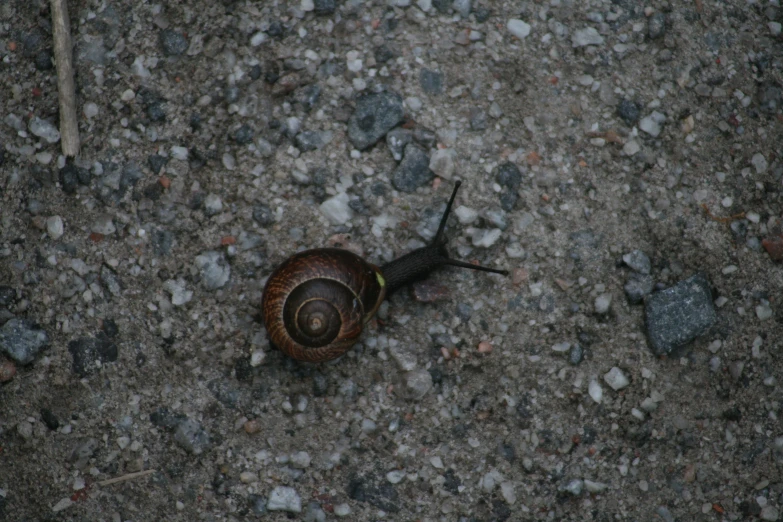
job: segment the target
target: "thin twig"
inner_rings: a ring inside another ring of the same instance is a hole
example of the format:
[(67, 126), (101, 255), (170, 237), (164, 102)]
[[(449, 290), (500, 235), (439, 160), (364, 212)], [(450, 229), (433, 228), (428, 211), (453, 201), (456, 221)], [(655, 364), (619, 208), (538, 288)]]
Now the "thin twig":
[(156, 470), (143, 470), (145, 471), (136, 472), (98, 482), (97, 484), (100, 486), (106, 486), (146, 476), (155, 473)]
[(59, 99), (61, 143), (63, 154), (67, 157), (74, 157), (78, 155), (80, 146), (76, 108), (76, 100), (72, 56), (72, 45), (66, 0), (51, 0), (51, 10), (54, 46), (54, 54), (57, 73), (58, 95)]

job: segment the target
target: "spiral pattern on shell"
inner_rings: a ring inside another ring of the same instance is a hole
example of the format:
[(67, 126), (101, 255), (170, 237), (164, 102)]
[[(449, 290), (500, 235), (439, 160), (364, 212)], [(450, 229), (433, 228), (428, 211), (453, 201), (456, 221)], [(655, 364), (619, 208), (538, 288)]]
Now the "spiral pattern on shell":
[(386, 288), (380, 269), (350, 251), (334, 248), (320, 248), (301, 252), (291, 257), (278, 267), (269, 278), (264, 289), (262, 304), (263, 320), (272, 343), (288, 355), (296, 359), (312, 362), (321, 362), (336, 358), (344, 353), (358, 340), (365, 322), (373, 316), (385, 296)]

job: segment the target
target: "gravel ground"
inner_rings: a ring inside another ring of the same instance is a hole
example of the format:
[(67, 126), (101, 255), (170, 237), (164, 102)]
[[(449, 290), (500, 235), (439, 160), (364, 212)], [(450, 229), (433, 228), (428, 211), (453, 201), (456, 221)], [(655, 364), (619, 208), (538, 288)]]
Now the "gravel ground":
[[(781, 310), (775, 297), (783, 281), (781, 221), (783, 50), (779, 1), (485, 0), (194, 0), (190, 2), (70, 1), (82, 150), (73, 164), (61, 157), (48, 1), (10, 0), (0, 7), (0, 520), (444, 520), (656, 521), (779, 520), (783, 505)], [(259, 314), (263, 284), (275, 266), (297, 250), (326, 245), (347, 247), (380, 265), (428, 241), (457, 179), (463, 182), (448, 230), (453, 257), (511, 271), (510, 277), (448, 268), (386, 302), (352, 351), (329, 364), (299, 364), (269, 345)]]

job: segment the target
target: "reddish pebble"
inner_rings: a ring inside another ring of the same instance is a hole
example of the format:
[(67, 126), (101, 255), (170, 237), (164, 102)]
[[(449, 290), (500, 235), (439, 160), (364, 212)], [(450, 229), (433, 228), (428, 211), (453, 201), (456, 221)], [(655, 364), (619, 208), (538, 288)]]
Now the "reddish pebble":
[(13, 52), (16, 50), (17, 46), (17, 45), (14, 41), (10, 41), (7, 46), (7, 47), (9, 51)]
[(221, 238), (221, 245), (224, 246), (232, 245), (236, 244), (236, 238), (233, 236), (225, 236)]
[(5, 359), (0, 359), (0, 382), (7, 382), (11, 380), (15, 375), (17, 371), (15, 365), (12, 361)]
[(257, 433), (261, 431), (261, 423), (256, 419), (245, 422), (244, 426), (244, 430), (249, 434), (253, 434)]
[(32, 95), (35, 97), (39, 97), (42, 95), (42, 91), (40, 88), (36, 87), (35, 86), (32, 90)]
[(161, 186), (165, 189), (169, 188), (171, 184), (171, 180), (166, 176), (161, 176), (158, 181)]
[(96, 232), (94, 232), (89, 235), (89, 239), (95, 243), (99, 243), (103, 241), (104, 237), (104, 235)]
[(529, 165), (534, 166), (540, 164), (541, 160), (541, 157), (537, 152), (533, 151), (526, 156), (526, 160)]
[(779, 261), (783, 260), (783, 236), (772, 236), (763, 240), (762, 241), (762, 245), (768, 253), (772, 260)]
[(413, 284), (412, 289), (415, 300), (426, 303), (430, 303), (447, 298), (450, 294), (447, 287), (433, 282), (425, 280)]
[(481, 353), (491, 353), (493, 348), (491, 343), (487, 341), (483, 341), (479, 343), (478, 348), (478, 352)]
[(526, 269), (522, 268), (515, 268), (512, 273), (512, 284), (516, 286), (520, 285), (528, 280), (528, 273)]

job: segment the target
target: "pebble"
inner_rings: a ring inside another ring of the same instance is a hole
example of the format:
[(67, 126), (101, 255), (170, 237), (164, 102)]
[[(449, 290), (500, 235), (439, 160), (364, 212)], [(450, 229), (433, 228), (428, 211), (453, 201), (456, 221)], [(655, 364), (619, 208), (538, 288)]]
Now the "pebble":
[(392, 184), (397, 190), (409, 193), (413, 192), (418, 188), (428, 183), (432, 179), (433, 174), (429, 167), (430, 160), (426, 152), (419, 146), (411, 143), (405, 147), (404, 156), (402, 160), (392, 174)]
[(396, 484), (400, 482), (404, 479), (406, 475), (405, 471), (401, 470), (392, 470), (386, 474), (387, 481), (393, 484)]
[(574, 48), (592, 45), (602, 45), (605, 41), (595, 28), (589, 27), (575, 31), (572, 36), (572, 45)]
[(666, 117), (657, 111), (653, 111), (651, 114), (642, 119), (639, 123), (639, 129), (654, 137), (656, 137), (660, 135), (662, 129), (661, 125), (665, 121)]
[(596, 298), (594, 304), (596, 314), (602, 315), (608, 313), (611, 305), (612, 299), (612, 294), (602, 294)]
[(518, 19), (509, 19), (507, 23), (507, 28), (512, 35), (521, 40), (526, 38), (530, 34), (531, 30), (531, 26), (522, 20)]
[(202, 280), (201, 282), (206, 290), (213, 291), (223, 287), (228, 281), (230, 277), (230, 266), (225, 257), (221, 252), (213, 251), (207, 251), (195, 257), (195, 266), (199, 269)]
[(574, 496), (577, 496), (581, 495), (584, 484), (583, 480), (577, 479), (572, 479), (563, 486), (561, 488), (562, 491), (569, 493)]
[(343, 225), (353, 218), (354, 212), (349, 205), (349, 198), (347, 194), (343, 192), (338, 194), (335, 196), (324, 201), (319, 207), (321, 212), (332, 225)]
[(762, 321), (768, 320), (773, 316), (773, 312), (771, 308), (766, 302), (762, 304), (755, 307), (755, 311), (758, 319)]
[(626, 124), (630, 126), (634, 125), (639, 119), (641, 115), (641, 106), (633, 101), (626, 99), (620, 101), (617, 107), (617, 113)]
[(43, 139), (50, 144), (57, 143), (60, 139), (60, 133), (56, 126), (51, 123), (36, 116), (33, 116), (28, 123), (28, 127), (31, 133)]
[(757, 174), (761, 174), (767, 171), (768, 165), (767, 161), (763, 154), (759, 153), (755, 153), (751, 159), (751, 163), (755, 169)]
[(294, 513), (300, 513), (302, 510), (302, 502), (301, 498), (294, 488), (283, 486), (276, 486), (270, 493), (267, 502), (267, 508), (271, 511), (284, 511)]
[(398, 162), (401, 161), (404, 155), (404, 151), (406, 146), (413, 141), (413, 133), (409, 130), (398, 127), (388, 132), (386, 136), (386, 140), (387, 146), (392, 154), (393, 158)]
[(113, 220), (112, 216), (107, 214), (102, 214), (94, 221), (91, 230), (92, 232), (106, 236), (112, 235), (116, 230)]
[(630, 381), (622, 371), (622, 370), (617, 367), (613, 367), (604, 376), (604, 380), (610, 387), (616, 391), (618, 391), (626, 387), (630, 384)]
[(699, 273), (669, 288), (650, 295), (645, 302), (645, 326), (651, 350), (657, 355), (663, 355), (687, 344), (713, 326), (717, 320), (710, 285), (703, 273)]
[(629, 267), (639, 273), (644, 274), (650, 274), (651, 268), (651, 263), (649, 257), (643, 252), (639, 250), (635, 250), (627, 254), (623, 255), (623, 262)]
[(181, 146), (172, 146), (170, 150), (171, 157), (177, 160), (183, 161), (187, 160), (189, 153), (188, 148)]
[(429, 168), (435, 175), (445, 179), (451, 179), (453, 176), (456, 169), (456, 159), (457, 155), (455, 149), (438, 149), (433, 152), (430, 158)]
[(221, 212), (223, 208), (222, 199), (218, 195), (214, 194), (208, 194), (204, 201), (204, 209), (207, 216), (212, 216), (217, 214)]
[(770, 505), (766, 505), (761, 509), (760, 516), (761, 520), (770, 521), (775, 521), (779, 520), (780, 512), (778, 508), (774, 506)]
[(496, 181), (503, 189), (500, 196), (501, 208), (508, 212), (512, 211), (519, 197), (518, 191), (521, 185), (522, 179), (522, 174), (515, 164), (510, 162), (506, 162), (499, 165), (496, 171), (495, 176)]
[(355, 148), (361, 151), (366, 149), (373, 145), (389, 131), (404, 120), (404, 111), (401, 97), (395, 93), (385, 92), (366, 95), (357, 100), (356, 108), (348, 122), (348, 137)]
[(457, 217), (460, 223), (464, 225), (472, 224), (478, 217), (478, 211), (472, 208), (462, 205), (454, 209), (454, 213)]
[(175, 306), (181, 306), (190, 302), (193, 296), (193, 291), (187, 290), (186, 283), (183, 279), (174, 280), (170, 279), (165, 281), (163, 285), (164, 290), (168, 292), (171, 296), (171, 303)]
[(586, 491), (590, 493), (596, 494), (604, 491), (609, 487), (605, 484), (600, 482), (594, 482), (586, 479), (585, 478), (583, 482)]
[(602, 400), (603, 392), (602, 388), (599, 383), (595, 380), (591, 380), (588, 386), (588, 392), (593, 401), (600, 404)]
[(59, 501), (52, 507), (52, 511), (55, 513), (62, 511), (68, 508), (74, 504), (74, 503), (70, 498), (66, 497)]
[(46, 223), (46, 227), (47, 233), (51, 239), (56, 240), (63, 236), (64, 232), (64, 225), (62, 219), (59, 215), (55, 215), (47, 218)]
[(501, 494), (508, 505), (512, 505), (515, 503), (517, 498), (514, 486), (511, 482), (502, 482), (500, 486)]
[(303, 451), (298, 452), (294, 453), (290, 456), (290, 462), (293, 467), (299, 469), (304, 469), (310, 466), (311, 461), (311, 457), (307, 452)]
[(495, 244), (503, 232), (498, 228), (494, 229), (474, 229), (472, 236), (472, 245), (479, 248), (488, 248)]
[(191, 419), (184, 419), (178, 423), (174, 436), (174, 440), (187, 452), (195, 455), (199, 455), (208, 449), (210, 445), (210, 437), (198, 421)]
[(487, 127), (487, 113), (483, 109), (474, 107), (470, 109), (469, 120), (471, 130), (476, 131), (485, 130)]
[(427, 371), (423, 369), (408, 372), (405, 377), (405, 384), (410, 398), (414, 400), (421, 400), (429, 391), (433, 385), (432, 375)]
[(568, 359), (571, 365), (575, 366), (579, 365), (582, 361), (584, 357), (584, 350), (581, 345), (575, 344), (570, 347)]
[(390, 355), (401, 370), (408, 372), (414, 370), (417, 365), (417, 357), (415, 352), (408, 346), (401, 343), (390, 343), (389, 350)]
[(340, 517), (345, 517), (351, 514), (352, 511), (350, 505), (346, 503), (342, 503), (334, 506), (334, 511), (335, 516)]
[(18, 364), (23, 365), (30, 364), (41, 351), (49, 345), (49, 338), (47, 332), (35, 323), (28, 319), (12, 318), (5, 323), (0, 329), (0, 352), (3, 352), (10, 358)]

